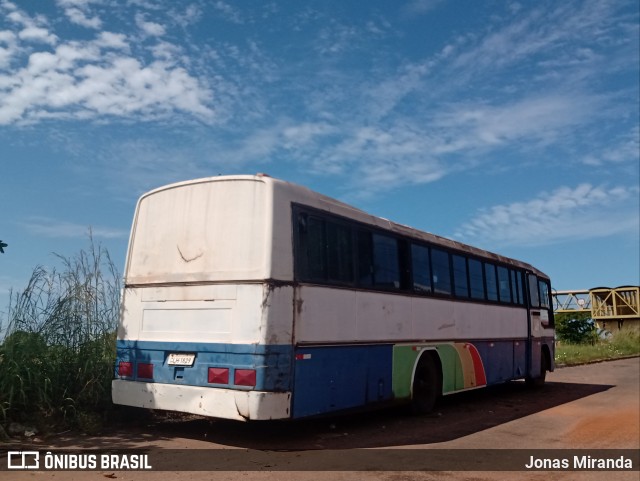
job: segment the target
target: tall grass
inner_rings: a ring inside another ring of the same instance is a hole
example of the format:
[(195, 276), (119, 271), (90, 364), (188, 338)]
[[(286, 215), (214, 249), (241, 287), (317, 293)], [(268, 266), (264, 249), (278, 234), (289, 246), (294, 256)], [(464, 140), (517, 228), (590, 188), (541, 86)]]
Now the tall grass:
[(640, 330), (636, 329), (624, 329), (613, 334), (610, 339), (599, 340), (593, 343), (574, 344), (561, 342), (556, 347), (556, 364), (566, 366), (602, 360), (612, 359), (630, 356), (635, 356), (640, 355)]
[(7, 322), (6, 336), (0, 347), (0, 423), (5, 424), (15, 421), (45, 428), (55, 426), (95, 428), (111, 407), (110, 388), (115, 357), (115, 331), (119, 309), (120, 277), (106, 249), (95, 244), (90, 233), (88, 250), (82, 250), (72, 258), (57, 256), (62, 266), (58, 269), (46, 269), (41, 266), (35, 268), (24, 290), (11, 293)]

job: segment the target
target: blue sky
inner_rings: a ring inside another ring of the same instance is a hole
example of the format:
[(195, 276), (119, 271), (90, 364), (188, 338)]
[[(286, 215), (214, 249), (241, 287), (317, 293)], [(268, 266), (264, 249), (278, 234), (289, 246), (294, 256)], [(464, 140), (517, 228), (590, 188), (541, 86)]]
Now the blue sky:
[(10, 245), (0, 257), (0, 312), (5, 310), (9, 288), (22, 289), (35, 265), (56, 266), (54, 252), (70, 257), (86, 245), (89, 226), (122, 271), (136, 198), (147, 190), (171, 182), (212, 175), (262, 172), (304, 185), (380, 216), (532, 263), (550, 275), (556, 290), (639, 284), (639, 24), (637, 0), (513, 1), (252, 1), (60, 0), (48, 2), (0, 0), (0, 238)]

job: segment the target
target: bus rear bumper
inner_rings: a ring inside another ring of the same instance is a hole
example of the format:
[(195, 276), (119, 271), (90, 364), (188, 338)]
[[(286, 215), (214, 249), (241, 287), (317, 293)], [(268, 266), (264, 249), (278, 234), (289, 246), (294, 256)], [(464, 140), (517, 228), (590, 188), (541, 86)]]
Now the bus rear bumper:
[(114, 403), (142, 408), (184, 412), (205, 416), (245, 421), (252, 420), (287, 419), (291, 417), (290, 411), (291, 397), (291, 392), (242, 391), (207, 387), (129, 381), (116, 379), (112, 381), (112, 398)]

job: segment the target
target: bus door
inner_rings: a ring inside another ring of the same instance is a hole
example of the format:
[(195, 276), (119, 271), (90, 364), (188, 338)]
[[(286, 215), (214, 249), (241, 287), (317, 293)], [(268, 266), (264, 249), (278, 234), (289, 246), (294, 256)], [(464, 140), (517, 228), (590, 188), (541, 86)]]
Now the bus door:
[(536, 379), (544, 376), (546, 370), (553, 370), (554, 336), (554, 324), (549, 281), (532, 273), (527, 273), (527, 288), (528, 294), (527, 298), (528, 310), (529, 334), (528, 377)]

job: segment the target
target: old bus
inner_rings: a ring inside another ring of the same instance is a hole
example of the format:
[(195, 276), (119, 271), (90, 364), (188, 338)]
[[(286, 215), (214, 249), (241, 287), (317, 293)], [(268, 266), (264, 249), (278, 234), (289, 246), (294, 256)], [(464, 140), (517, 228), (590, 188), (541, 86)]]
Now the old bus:
[(416, 412), (429, 412), (438, 397), (516, 379), (525, 379), (534, 385), (544, 383), (546, 372), (554, 369), (554, 335), (549, 278), (531, 265), (383, 219), (297, 185), (259, 174), (255, 176), (221, 176), (178, 183), (159, 188), (142, 196), (136, 206), (125, 269), (125, 286), (117, 338), (117, 358), (112, 389), (114, 403), (153, 409), (179, 411), (207, 416), (243, 420), (299, 418), (372, 405), (407, 402)]

